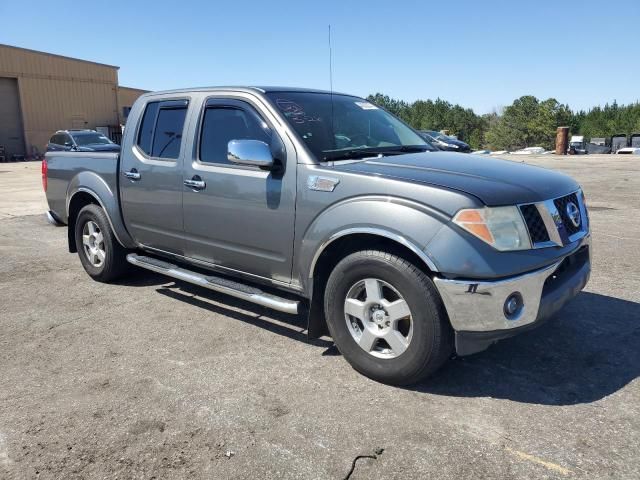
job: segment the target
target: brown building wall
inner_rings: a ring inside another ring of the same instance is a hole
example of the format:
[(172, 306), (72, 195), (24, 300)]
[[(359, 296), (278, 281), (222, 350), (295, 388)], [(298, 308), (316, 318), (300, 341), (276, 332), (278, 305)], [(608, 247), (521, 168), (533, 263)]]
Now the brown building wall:
[(31, 154), (32, 145), (42, 152), (53, 132), (60, 129), (83, 128), (94, 128), (98, 126), (119, 125), (116, 101), (116, 85), (81, 83), (71, 81), (51, 80), (45, 81), (27, 78), (19, 78), (19, 88), (21, 100), (26, 144), (28, 148), (27, 153)]
[(141, 94), (147, 93), (147, 90), (144, 90), (127, 87), (119, 86), (118, 89), (118, 101), (119, 111), (122, 123), (125, 123), (126, 119), (125, 111), (122, 109), (130, 109), (135, 102)]
[(80, 128), (93, 128), (97, 126), (118, 125), (120, 121), (118, 82), (118, 67), (106, 65), (8, 46), (0, 44), (0, 77), (17, 78), (25, 141), (26, 154), (29, 156), (37, 152), (43, 153), (46, 144), (52, 133), (59, 129)]

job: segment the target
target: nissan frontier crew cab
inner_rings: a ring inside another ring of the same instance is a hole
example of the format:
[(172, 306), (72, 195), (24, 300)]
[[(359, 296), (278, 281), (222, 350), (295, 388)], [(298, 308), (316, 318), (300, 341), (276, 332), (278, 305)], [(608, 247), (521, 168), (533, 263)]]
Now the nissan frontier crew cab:
[(50, 222), (68, 226), (69, 252), (77, 252), (85, 271), (96, 281), (109, 282), (124, 274), (130, 264), (280, 311), (305, 316), (311, 338), (329, 334), (346, 360), (362, 374), (389, 384), (410, 384), (427, 377), (455, 353), (463, 356), (484, 350), (494, 342), (532, 328), (557, 313), (589, 280), (591, 251), (588, 213), (581, 187), (570, 177), (550, 170), (493, 158), (474, 159), (462, 154), (435, 151), (419, 134), (394, 116), (363, 99), (345, 94), (289, 88), (228, 87), (179, 90), (145, 94), (133, 105), (123, 137), (121, 152), (48, 152), (42, 165)]

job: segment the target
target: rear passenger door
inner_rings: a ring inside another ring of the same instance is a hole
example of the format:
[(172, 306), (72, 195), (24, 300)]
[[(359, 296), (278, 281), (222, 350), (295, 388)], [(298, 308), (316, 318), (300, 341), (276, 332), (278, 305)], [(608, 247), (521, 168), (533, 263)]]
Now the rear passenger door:
[(183, 230), (182, 200), (183, 186), (182, 170), (186, 142), (184, 134), (189, 102), (188, 98), (172, 98), (155, 101), (151, 99), (143, 106), (144, 111), (135, 127), (133, 142), (128, 140), (126, 145), (133, 145), (122, 150), (119, 182), (121, 195), (122, 212), (126, 227), (136, 241), (147, 247), (171, 253), (182, 254), (184, 249), (182, 240)]

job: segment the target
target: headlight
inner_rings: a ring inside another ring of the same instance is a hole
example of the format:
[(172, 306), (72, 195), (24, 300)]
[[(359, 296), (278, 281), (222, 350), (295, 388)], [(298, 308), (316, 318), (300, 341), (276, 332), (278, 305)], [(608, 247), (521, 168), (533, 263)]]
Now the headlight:
[(526, 226), (518, 208), (514, 206), (504, 207), (487, 207), (480, 209), (467, 209), (461, 210), (455, 215), (453, 222), (500, 251), (525, 250), (531, 248), (531, 244)]

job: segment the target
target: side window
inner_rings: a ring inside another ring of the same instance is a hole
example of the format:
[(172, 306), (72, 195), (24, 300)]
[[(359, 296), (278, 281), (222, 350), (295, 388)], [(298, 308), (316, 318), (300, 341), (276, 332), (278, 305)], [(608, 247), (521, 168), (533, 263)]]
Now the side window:
[(153, 141), (151, 157), (177, 159), (179, 155), (183, 129), (187, 108), (160, 108), (156, 124)]
[(176, 159), (179, 155), (183, 129), (188, 106), (186, 101), (164, 101), (147, 103), (138, 134), (137, 146), (149, 156), (159, 158)]
[(200, 160), (207, 163), (226, 164), (233, 164), (227, 160), (228, 143), (232, 140), (245, 139), (259, 140), (271, 144), (271, 134), (265, 122), (261, 120), (256, 115), (236, 107), (216, 106), (206, 108), (203, 119), (200, 142)]
[(138, 139), (137, 144), (147, 155), (151, 155), (151, 148), (153, 136), (153, 132), (159, 106), (159, 102), (153, 102), (147, 104), (143, 117), (138, 135)]
[(49, 142), (50, 143), (56, 145), (58, 145), (58, 141), (59, 135), (56, 134), (52, 136)]

